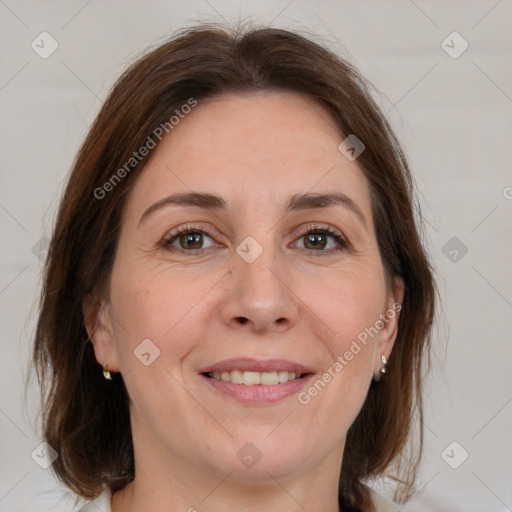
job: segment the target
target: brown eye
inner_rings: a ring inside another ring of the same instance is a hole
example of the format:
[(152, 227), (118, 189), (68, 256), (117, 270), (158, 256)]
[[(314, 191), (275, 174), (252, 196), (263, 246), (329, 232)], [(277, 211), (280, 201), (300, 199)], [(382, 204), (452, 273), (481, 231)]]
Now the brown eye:
[(213, 239), (209, 234), (200, 229), (191, 227), (185, 227), (174, 231), (165, 236), (161, 243), (162, 247), (171, 252), (179, 252), (184, 253), (188, 252), (192, 253), (215, 246)]
[(187, 249), (200, 249), (202, 244), (202, 233), (187, 233), (189, 234), (181, 235), (178, 239), (180, 248)]
[(299, 248), (319, 253), (319, 255), (324, 253), (326, 254), (347, 249), (349, 245), (346, 239), (340, 234), (332, 229), (327, 227), (323, 228), (317, 227), (313, 227), (304, 233), (299, 237), (299, 241), (302, 241), (303, 247), (299, 242)]
[(314, 234), (309, 234), (304, 236), (305, 242), (305, 248), (310, 249), (324, 249), (327, 244), (327, 238), (325, 234), (321, 233), (316, 233)]

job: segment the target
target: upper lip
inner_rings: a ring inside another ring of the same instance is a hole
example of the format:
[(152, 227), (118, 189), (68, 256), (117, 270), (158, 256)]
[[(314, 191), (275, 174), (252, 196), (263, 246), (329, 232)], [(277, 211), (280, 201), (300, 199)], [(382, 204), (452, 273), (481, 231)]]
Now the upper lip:
[(229, 372), (237, 370), (244, 371), (264, 372), (283, 371), (293, 372), (297, 374), (302, 374), (313, 373), (312, 370), (298, 363), (283, 359), (262, 360), (247, 358), (239, 358), (237, 359), (230, 359), (218, 362), (207, 366), (199, 370), (199, 373), (222, 372)]

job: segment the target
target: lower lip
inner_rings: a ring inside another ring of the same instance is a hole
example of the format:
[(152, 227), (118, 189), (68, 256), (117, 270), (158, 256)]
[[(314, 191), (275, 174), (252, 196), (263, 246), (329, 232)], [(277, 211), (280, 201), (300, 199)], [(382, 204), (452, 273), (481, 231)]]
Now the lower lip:
[(259, 404), (264, 404), (276, 402), (289, 396), (298, 393), (302, 388), (306, 386), (313, 376), (311, 373), (301, 378), (274, 385), (251, 385), (237, 384), (227, 381), (218, 380), (202, 375), (200, 376), (204, 379), (215, 389), (244, 403)]

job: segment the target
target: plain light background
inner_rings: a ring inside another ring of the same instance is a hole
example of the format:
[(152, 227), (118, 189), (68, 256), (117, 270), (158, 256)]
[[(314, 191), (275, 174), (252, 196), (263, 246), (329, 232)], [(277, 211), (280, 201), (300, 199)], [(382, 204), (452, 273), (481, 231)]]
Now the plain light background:
[[(402, 511), (500, 512), (512, 509), (512, 285), (512, 177), (511, 170), (512, 86), (512, 5), (510, 0), (444, 2), (440, 0), (336, 1), (281, 0), (270, 2), (216, 0), (176, 1), (30, 1), (0, 0), (0, 117), (1, 141), (0, 224), (1, 228), (0, 293), (1, 346), (0, 375), (0, 511), (71, 511), (49, 469), (43, 469), (30, 457), (41, 441), (37, 428), (37, 390), (33, 387), (25, 407), (22, 401), (32, 335), (37, 312), (37, 299), (46, 237), (50, 237), (55, 208), (77, 149), (114, 81), (135, 56), (150, 45), (159, 44), (176, 29), (201, 21), (233, 22), (249, 18), (260, 23), (312, 32), (356, 65), (381, 93), (376, 97), (403, 142), (413, 168), (426, 221), (426, 243), (433, 258), (443, 302), (434, 347), (433, 369), (426, 393), (426, 456), (418, 484), (421, 494)], [(45, 37), (45, 50), (51, 49), (46, 30), (57, 43), (58, 49), (45, 60), (31, 48)]]

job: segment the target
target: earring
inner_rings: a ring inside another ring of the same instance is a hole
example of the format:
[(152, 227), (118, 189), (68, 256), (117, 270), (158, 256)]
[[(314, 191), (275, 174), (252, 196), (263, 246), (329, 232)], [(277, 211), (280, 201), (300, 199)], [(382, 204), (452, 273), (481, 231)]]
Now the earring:
[(385, 355), (382, 355), (381, 357), (382, 365), (383, 365), (380, 370), (381, 375), (382, 374), (386, 374), (387, 370), (386, 366), (387, 364), (387, 360)]
[(103, 375), (106, 380), (111, 380), (111, 376), (110, 372), (107, 368), (107, 364), (105, 363), (103, 363)]
[(382, 366), (379, 371), (375, 376), (374, 374), (374, 381), (378, 382), (379, 381), (380, 381), (383, 375), (387, 373), (387, 367), (386, 369), (387, 361), (385, 355), (383, 355), (381, 356)]

